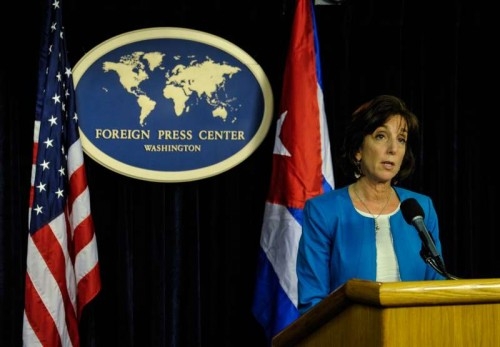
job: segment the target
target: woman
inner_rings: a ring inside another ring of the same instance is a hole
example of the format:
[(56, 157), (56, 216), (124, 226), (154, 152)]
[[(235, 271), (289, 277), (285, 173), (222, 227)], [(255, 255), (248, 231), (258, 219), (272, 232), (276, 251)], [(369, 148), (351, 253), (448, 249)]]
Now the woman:
[(417, 117), (408, 109), (403, 101), (394, 96), (382, 95), (364, 104), (355, 111), (347, 127), (340, 160), (344, 171), (355, 179), (354, 183), (308, 200), (304, 208), (302, 235), (299, 244), (297, 259), (298, 291), (298, 307), (300, 312), (304, 313), (349, 279), (356, 278), (383, 282), (445, 279), (423, 260), (420, 254), (422, 243), (415, 228), (406, 222), (400, 210), (400, 202), (410, 198), (415, 199), (423, 208), (425, 225), (434, 239), (437, 251), (441, 252), (437, 215), (432, 202), (428, 196), (394, 186), (414, 171), (415, 159), (411, 146), (418, 138), (419, 125)]

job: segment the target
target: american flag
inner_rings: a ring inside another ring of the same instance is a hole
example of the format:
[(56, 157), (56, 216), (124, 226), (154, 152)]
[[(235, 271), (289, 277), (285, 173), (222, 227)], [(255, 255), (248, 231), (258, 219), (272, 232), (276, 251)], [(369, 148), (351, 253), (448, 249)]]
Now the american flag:
[(38, 86), (35, 115), (31, 183), (29, 210), (29, 233), (28, 237), (23, 330), (23, 346), (80, 346), (78, 323), (85, 305), (97, 295), (101, 287), (96, 238), (90, 207), (90, 199), (85, 170), (83, 153), (79, 136), (72, 72), (67, 56), (62, 18), (62, 0), (47, 0), (45, 24), (42, 34), (39, 64)]
[(264, 219), (261, 234), (256, 285), (252, 310), (254, 315), (263, 328), (269, 340), (299, 316), (298, 308), (297, 278), (295, 269), (298, 244), (301, 234), (302, 212), (306, 199), (333, 189), (334, 181), (329, 138), (323, 99), (319, 49), (315, 20), (314, 8), (311, 0), (297, 0), (292, 28), (290, 44), (285, 68), (280, 108), (280, 116), (277, 122), (270, 189), (265, 206)]

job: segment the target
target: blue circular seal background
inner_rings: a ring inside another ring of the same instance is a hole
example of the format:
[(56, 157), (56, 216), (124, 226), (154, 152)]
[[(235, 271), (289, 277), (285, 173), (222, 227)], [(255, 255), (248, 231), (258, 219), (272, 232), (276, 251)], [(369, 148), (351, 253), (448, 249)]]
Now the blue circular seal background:
[(127, 176), (151, 181), (166, 182), (188, 181), (209, 177), (228, 170), (246, 159), (262, 142), (270, 127), (273, 105), (272, 92), (267, 77), (260, 67), (249, 55), (228, 41), (210, 34), (190, 29), (166, 27), (143, 29), (126, 33), (107, 40), (90, 51), (76, 64), (73, 72), (77, 102), (77, 111), (83, 150), (92, 158), (107, 168)]

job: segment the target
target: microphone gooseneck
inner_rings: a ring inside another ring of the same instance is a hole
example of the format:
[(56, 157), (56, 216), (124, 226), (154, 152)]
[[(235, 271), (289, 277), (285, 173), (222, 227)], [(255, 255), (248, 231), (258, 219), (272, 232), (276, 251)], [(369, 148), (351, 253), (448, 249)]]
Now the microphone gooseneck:
[(439, 253), (436, 248), (435, 243), (431, 235), (427, 229), (424, 222), (424, 211), (415, 198), (410, 198), (401, 202), (401, 210), (404, 218), (407, 223), (415, 227), (422, 242), (422, 247), (420, 253), (421, 258), (439, 273), (448, 279), (459, 279), (447, 272), (443, 261)]

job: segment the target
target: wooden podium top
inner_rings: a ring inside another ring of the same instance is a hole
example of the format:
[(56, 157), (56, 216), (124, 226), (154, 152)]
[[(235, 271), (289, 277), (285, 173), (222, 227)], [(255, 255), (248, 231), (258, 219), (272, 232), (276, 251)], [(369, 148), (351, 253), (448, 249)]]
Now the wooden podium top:
[(381, 306), (408, 306), (477, 303), (500, 302), (500, 279), (471, 279), (449, 280), (417, 281), (391, 282), (385, 283), (354, 279), (347, 282), (343, 291), (346, 298), (352, 301)]
[(335, 290), (330, 295), (275, 336), (272, 342), (273, 347), (284, 346), (290, 346), (292, 342), (298, 341), (332, 319), (350, 305), (357, 304), (384, 308), (397, 307), (410, 307), (493, 303), (500, 303), (500, 277), (491, 279), (468, 279), (423, 281), (379, 282), (356, 279), (350, 280)]

